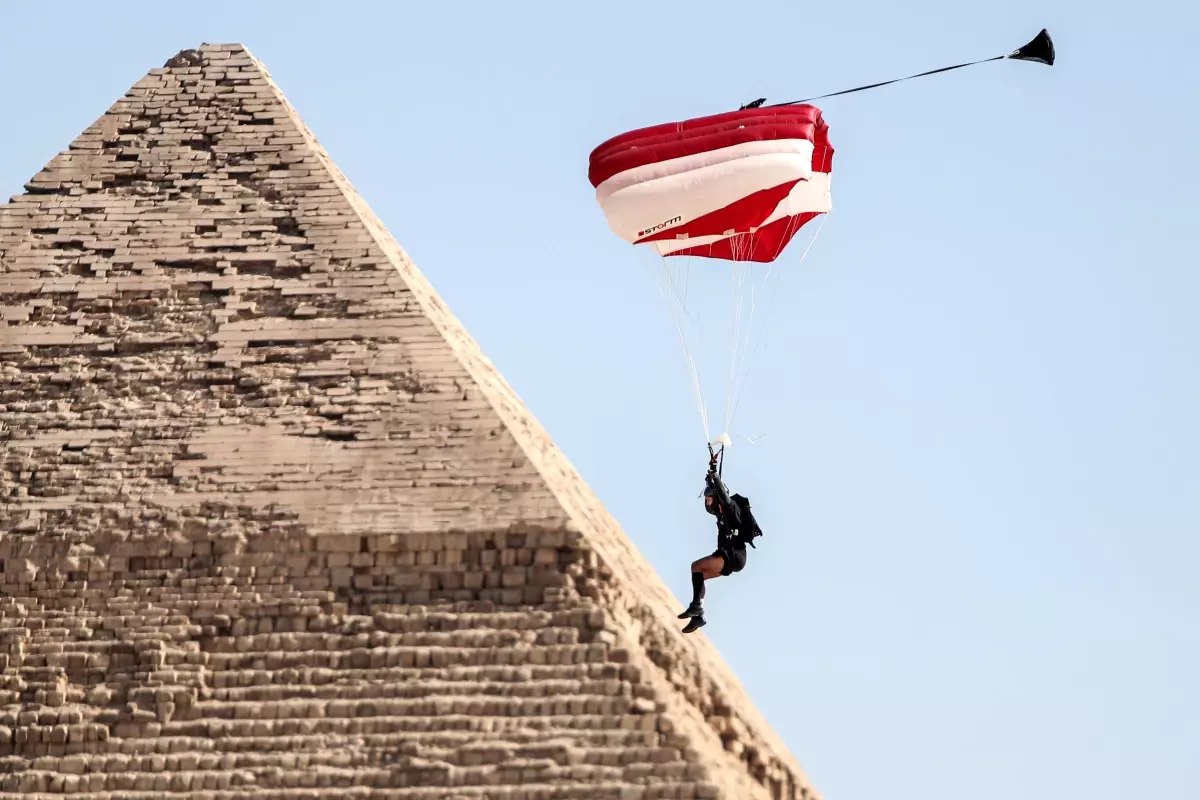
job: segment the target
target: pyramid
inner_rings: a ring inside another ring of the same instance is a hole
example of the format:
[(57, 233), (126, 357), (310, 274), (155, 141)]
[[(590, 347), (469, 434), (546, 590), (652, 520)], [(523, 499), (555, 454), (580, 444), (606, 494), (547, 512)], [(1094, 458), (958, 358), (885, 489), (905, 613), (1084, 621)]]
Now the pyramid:
[(0, 209), (0, 798), (66, 794), (92, 798), (552, 798), (796, 800), (818, 795), (704, 635), (682, 636), (675, 598), (319, 145), (258, 60), (244, 46), (204, 44), (152, 70)]

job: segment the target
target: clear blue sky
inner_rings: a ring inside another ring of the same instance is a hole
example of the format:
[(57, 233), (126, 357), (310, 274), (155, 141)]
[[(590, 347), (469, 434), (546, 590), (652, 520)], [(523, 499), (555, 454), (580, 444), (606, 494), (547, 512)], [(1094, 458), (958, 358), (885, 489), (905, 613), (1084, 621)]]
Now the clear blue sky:
[(590, 148), (623, 129), (722, 111), (761, 95), (784, 101), (1011, 50), (1047, 26), (1058, 44), (1058, 66), (996, 63), (822, 103), (836, 144), (834, 211), (805, 263), (786, 272), (742, 410), (740, 433), (768, 435), (729, 454), (730, 486), (751, 496), (766, 533), (744, 574), (712, 585), (707, 631), (828, 800), (1194, 799), (1200, 782), (1200, 587), (1200, 275), (1194, 234), (1200, 166), (1195, 39), (1200, 13), (1188, 4), (1061, 0), (796, 3), (774, 0), (592, 3), (201, 3), (142, 10), (51, 2), (1, 4), (0, 191), (9, 196), (148, 69), (200, 41), (243, 41), (264, 61), (307, 122), (681, 598), (688, 592), (687, 562), (712, 548), (712, 525), (698, 504), (704, 445), (672, 323), (640, 257), (608, 230), (585, 176)]

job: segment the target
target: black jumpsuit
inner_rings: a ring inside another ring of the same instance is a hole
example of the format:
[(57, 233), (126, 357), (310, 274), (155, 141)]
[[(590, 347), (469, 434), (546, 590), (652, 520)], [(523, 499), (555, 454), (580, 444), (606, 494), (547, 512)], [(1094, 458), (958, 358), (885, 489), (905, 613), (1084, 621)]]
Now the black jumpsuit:
[(718, 536), (716, 549), (712, 555), (721, 557), (725, 560), (720, 575), (728, 576), (743, 569), (746, 563), (747, 556), (746, 545), (738, 533), (745, 523), (754, 524), (753, 520), (743, 520), (741, 506), (730, 498), (720, 480), (711, 475), (707, 477), (708, 489), (714, 500), (717, 520)]

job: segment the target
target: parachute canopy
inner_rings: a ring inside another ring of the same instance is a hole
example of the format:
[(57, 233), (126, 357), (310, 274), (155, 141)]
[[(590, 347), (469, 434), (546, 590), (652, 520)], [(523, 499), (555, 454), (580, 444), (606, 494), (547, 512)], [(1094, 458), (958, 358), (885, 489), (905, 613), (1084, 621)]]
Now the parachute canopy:
[(833, 152), (820, 110), (809, 104), (742, 110), (649, 127), (615, 136), (595, 149), (590, 156), (589, 177), (612, 231), (628, 242), (652, 246), (661, 256), (696, 256), (737, 261), (773, 262), (805, 223), (831, 209), (830, 186)]

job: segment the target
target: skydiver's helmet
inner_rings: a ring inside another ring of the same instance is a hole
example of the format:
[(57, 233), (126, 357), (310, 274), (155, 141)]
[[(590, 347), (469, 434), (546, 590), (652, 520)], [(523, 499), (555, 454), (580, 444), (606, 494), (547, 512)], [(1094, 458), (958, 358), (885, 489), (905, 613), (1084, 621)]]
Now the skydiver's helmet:
[(706, 484), (703, 494), (704, 502), (706, 511), (714, 516), (718, 514), (717, 502), (713, 488), (711, 484)]

